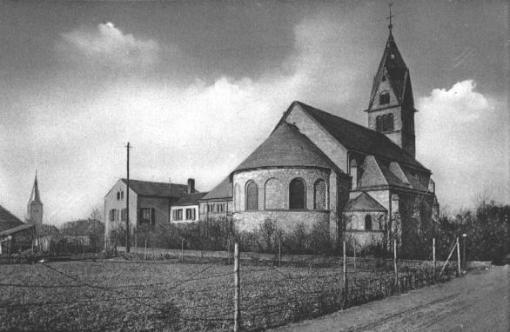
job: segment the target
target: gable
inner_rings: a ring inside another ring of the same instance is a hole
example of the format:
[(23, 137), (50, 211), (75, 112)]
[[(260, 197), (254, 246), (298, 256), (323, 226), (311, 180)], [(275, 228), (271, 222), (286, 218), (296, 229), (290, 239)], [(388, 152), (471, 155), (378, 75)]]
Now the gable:
[(375, 157), (373, 156), (367, 156), (362, 166), (361, 171), (361, 176), (359, 182), (359, 187), (369, 187), (382, 186), (389, 185)]
[(347, 173), (347, 156), (348, 150), (332, 135), (326, 130), (312, 117), (305, 111), (302, 104), (298, 102), (293, 102), (283, 117), (283, 120), (295, 126), (312, 142), (341, 170)]

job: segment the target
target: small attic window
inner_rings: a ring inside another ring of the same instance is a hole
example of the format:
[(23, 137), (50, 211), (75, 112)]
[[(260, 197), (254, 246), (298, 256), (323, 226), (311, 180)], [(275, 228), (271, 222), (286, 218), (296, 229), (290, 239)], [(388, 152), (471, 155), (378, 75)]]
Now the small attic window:
[(392, 53), (390, 56), (391, 59), (395, 59), (395, 54)]
[(386, 81), (386, 77), (387, 76), (383, 75), (381, 81), (384, 81), (382, 82)]
[(389, 92), (385, 91), (383, 92), (381, 92), (379, 96), (379, 104), (382, 105), (389, 104), (390, 102), (390, 96)]

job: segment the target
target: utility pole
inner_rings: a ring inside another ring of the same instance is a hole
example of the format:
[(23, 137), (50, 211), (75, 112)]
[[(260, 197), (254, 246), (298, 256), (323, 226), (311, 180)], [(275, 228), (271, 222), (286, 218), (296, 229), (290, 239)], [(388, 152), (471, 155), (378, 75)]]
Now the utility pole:
[(130, 143), (128, 142), (126, 147), (127, 149), (127, 180), (126, 201), (126, 252), (129, 253), (130, 251), (130, 239), (129, 208), (129, 200), (130, 182), (130, 178), (129, 174), (130, 168), (129, 162), (130, 164), (130, 155), (129, 157), (130, 151)]

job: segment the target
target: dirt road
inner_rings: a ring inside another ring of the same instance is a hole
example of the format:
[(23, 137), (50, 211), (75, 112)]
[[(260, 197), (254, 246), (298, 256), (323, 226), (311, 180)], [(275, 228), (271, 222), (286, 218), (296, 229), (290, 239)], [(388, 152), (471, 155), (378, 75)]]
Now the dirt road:
[(502, 267), (492, 267), (492, 271), (475, 272), (447, 283), (424, 288), (357, 307), (352, 308), (319, 318), (289, 325), (274, 330), (280, 332), (289, 331), (474, 331), (510, 331), (510, 265)]

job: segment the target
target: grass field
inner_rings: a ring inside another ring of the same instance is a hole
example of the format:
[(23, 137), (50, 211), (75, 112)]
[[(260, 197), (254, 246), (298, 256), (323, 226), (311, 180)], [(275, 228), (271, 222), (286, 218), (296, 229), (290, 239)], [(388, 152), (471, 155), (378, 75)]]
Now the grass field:
[[(231, 330), (233, 325), (234, 274), (232, 265), (212, 264), (184, 264), (173, 261), (145, 261), (100, 260), (11, 265), (2, 265), (0, 271), (0, 330), (46, 330), (50, 331), (67, 330), (189, 330)], [(339, 268), (313, 268), (254, 266), (241, 266), (241, 316), (243, 329), (260, 329), (306, 318), (313, 317), (338, 310), (345, 298), (342, 294), (342, 274)], [(348, 296), (357, 301), (361, 299), (365, 301), (385, 296), (385, 287), (393, 281), (391, 273), (376, 274), (358, 271), (356, 278), (349, 281), (352, 289)]]

